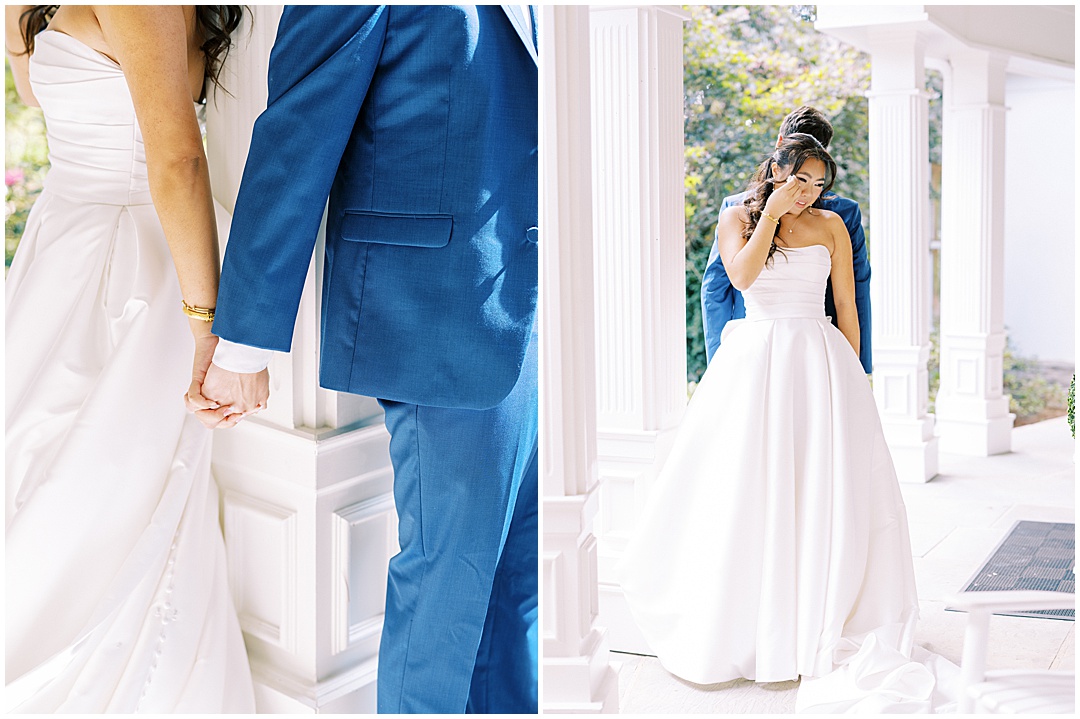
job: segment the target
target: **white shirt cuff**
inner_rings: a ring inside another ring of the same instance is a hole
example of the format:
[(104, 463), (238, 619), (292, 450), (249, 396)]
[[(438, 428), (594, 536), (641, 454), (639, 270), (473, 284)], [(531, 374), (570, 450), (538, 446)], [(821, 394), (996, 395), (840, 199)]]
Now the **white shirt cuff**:
[(224, 339), (219, 339), (212, 362), (222, 369), (233, 372), (246, 374), (255, 373), (267, 368), (274, 354), (273, 350), (269, 350), (242, 344), (234, 343)]

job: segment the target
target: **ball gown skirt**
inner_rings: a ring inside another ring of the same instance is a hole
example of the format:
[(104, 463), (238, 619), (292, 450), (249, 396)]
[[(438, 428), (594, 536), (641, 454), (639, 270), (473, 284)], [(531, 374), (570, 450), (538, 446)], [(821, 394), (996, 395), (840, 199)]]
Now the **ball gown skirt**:
[(254, 712), (253, 686), (239, 625), (227, 584), (224, 548), (218, 520), (218, 490), (210, 472), (210, 432), (186, 412), (182, 398), (190, 379), (193, 346), (171, 257), (148, 192), (141, 139), (123, 74), (112, 61), (66, 35), (46, 30), (38, 36), (30, 78), (46, 117), (51, 165), (45, 188), (31, 212), (6, 285), (6, 709), (18, 712)]
[(745, 295), (748, 319), (728, 323), (719, 348), (690, 401), (672, 449), (645, 502), (623, 564), (623, 589), (636, 622), (666, 670), (693, 683), (710, 684), (741, 678), (770, 682), (825, 676), (850, 661), (854, 652), (871, 643), (888, 648), (906, 662), (918, 609), (906, 513), (870, 386), (849, 341), (823, 315), (823, 292), (832, 265), (827, 247), (815, 245), (777, 253)]

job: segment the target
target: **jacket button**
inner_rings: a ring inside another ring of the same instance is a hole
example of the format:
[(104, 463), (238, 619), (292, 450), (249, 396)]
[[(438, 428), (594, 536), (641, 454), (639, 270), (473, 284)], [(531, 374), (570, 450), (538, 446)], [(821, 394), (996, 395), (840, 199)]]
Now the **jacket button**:
[(527, 228), (526, 233), (526, 239), (530, 242), (534, 244), (538, 244), (538, 234), (539, 236), (538, 227), (534, 227)]

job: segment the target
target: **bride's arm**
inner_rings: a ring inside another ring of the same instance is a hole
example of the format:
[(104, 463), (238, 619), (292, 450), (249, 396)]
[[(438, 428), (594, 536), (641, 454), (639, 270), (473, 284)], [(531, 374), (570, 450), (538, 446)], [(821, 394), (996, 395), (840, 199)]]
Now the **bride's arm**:
[(5, 50), (18, 96), (27, 105), (33, 107), (39, 106), (29, 82), (29, 56), (20, 26), (20, 18), (23, 12), (29, 9), (33, 6), (7, 5), (5, 9)]
[(790, 210), (801, 190), (800, 182), (790, 178), (789, 182), (778, 185), (768, 198), (762, 215), (749, 240), (743, 239), (742, 232), (749, 220), (746, 208), (742, 206), (730, 207), (721, 214), (716, 231), (719, 253), (731, 285), (742, 292), (752, 285), (764, 267), (781, 217)]
[(215, 308), (219, 267), (217, 235), (207, 164), (188, 79), (187, 19), (180, 6), (94, 6), (105, 39), (124, 72), (143, 137), (150, 193), (174, 260), (184, 300), (191, 306)]
[(830, 276), (839, 329), (845, 336), (858, 357), (860, 350), (860, 330), (855, 295), (855, 289), (851, 243), (842, 219), (833, 213), (828, 219), (833, 245), (831, 256), (831, 269)]
[[(143, 137), (150, 193), (173, 258), (184, 302), (198, 308), (215, 308), (220, 267), (217, 232), (207, 162), (189, 85), (187, 25), (191, 20), (181, 6), (94, 6), (104, 39), (123, 70)], [(218, 339), (211, 334), (211, 323), (193, 319), (188, 323), (196, 340), (195, 378), (200, 384)]]

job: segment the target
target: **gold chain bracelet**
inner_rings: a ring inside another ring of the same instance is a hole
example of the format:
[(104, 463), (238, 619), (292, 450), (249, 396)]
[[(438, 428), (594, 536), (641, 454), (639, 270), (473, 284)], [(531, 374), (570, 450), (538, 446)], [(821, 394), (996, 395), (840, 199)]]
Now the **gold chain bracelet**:
[(190, 318), (206, 322), (210, 322), (214, 320), (215, 308), (202, 308), (190, 305), (184, 300), (182, 300), (182, 310), (184, 314)]

